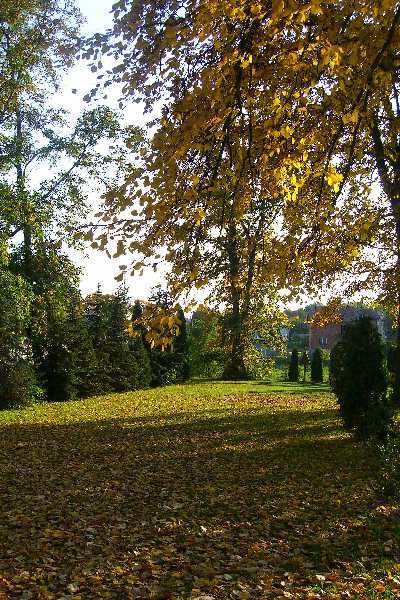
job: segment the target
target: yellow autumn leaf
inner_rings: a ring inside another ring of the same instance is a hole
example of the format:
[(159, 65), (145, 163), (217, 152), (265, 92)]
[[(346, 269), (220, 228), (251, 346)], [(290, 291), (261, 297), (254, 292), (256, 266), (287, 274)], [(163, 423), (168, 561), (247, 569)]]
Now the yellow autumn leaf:
[(243, 69), (252, 64), (253, 60), (253, 58), (251, 54), (247, 55), (249, 56), (245, 56), (241, 58), (241, 66)]
[(344, 124), (352, 123), (356, 124), (358, 122), (359, 118), (359, 113), (358, 109), (355, 109), (355, 110), (342, 116), (342, 120)]
[(206, 215), (205, 211), (201, 208), (197, 208), (194, 213), (194, 217), (195, 219), (196, 225), (199, 225)]
[(330, 165), (326, 179), (329, 186), (332, 187), (335, 192), (338, 192), (340, 188), (340, 183), (341, 183), (343, 179), (343, 175), (337, 172), (334, 166)]

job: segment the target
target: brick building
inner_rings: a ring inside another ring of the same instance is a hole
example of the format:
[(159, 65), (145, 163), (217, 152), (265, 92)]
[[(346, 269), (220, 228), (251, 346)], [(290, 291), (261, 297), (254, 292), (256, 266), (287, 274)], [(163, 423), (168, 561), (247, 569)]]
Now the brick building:
[(318, 347), (322, 349), (331, 350), (342, 334), (343, 328), (346, 324), (351, 322), (363, 316), (370, 317), (375, 323), (382, 336), (384, 336), (384, 320), (382, 314), (379, 312), (371, 309), (351, 307), (344, 307), (339, 310), (342, 317), (342, 323), (334, 323), (330, 324), (325, 327), (315, 327), (310, 323), (309, 345), (309, 349), (311, 353)]

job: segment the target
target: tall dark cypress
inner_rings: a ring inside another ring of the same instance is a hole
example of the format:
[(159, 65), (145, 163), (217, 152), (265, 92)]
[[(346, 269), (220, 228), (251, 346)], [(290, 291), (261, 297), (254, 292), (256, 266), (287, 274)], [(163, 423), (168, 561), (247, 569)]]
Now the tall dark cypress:
[(311, 370), (311, 379), (313, 383), (319, 383), (323, 382), (323, 356), (321, 348), (316, 348), (312, 355)]
[(290, 382), (297, 382), (299, 379), (299, 356), (298, 351), (297, 349), (293, 349), (291, 354), (291, 358), (289, 366), (288, 374), (288, 378)]

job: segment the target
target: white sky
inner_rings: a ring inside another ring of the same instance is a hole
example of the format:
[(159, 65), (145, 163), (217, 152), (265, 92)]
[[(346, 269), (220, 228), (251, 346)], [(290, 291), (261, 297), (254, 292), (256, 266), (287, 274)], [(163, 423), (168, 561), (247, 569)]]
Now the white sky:
[[(119, 263), (118, 259), (109, 259), (105, 253), (96, 251), (88, 247), (85, 253), (74, 251), (68, 252), (73, 261), (82, 268), (81, 290), (84, 295), (94, 292), (100, 283), (103, 292), (113, 292), (119, 284), (113, 278), (121, 272), (118, 268)], [(83, 61), (78, 61), (64, 78), (59, 92), (51, 99), (51, 103), (64, 108), (72, 115), (71, 123), (89, 106), (82, 99), (96, 85), (96, 73), (92, 73), (89, 66)], [(76, 0), (77, 5), (86, 19), (86, 23), (83, 27), (82, 33), (89, 36), (97, 32), (103, 32), (112, 25), (111, 6), (115, 0)], [(131, 298), (147, 298), (152, 287), (158, 284), (163, 285), (163, 277), (161, 272), (157, 273), (149, 270), (142, 276), (126, 276), (125, 282), (129, 289)], [(126, 123), (137, 125), (144, 125), (146, 120), (141, 109), (140, 105), (133, 103), (125, 108), (123, 115)], [(98, 99), (100, 103), (108, 105), (116, 110), (118, 106), (118, 90), (113, 90), (111, 85), (107, 90), (108, 96), (107, 100)], [(99, 204), (94, 194), (91, 199), (94, 207)], [(297, 303), (287, 303), (291, 308), (300, 305)], [(128, 257), (123, 257), (123, 261), (126, 265)], [(310, 299), (304, 297), (304, 304)], [(78, 91), (72, 94), (73, 89)]]
[[(117, 259), (109, 259), (105, 253), (93, 250), (88, 246), (85, 253), (74, 251), (67, 252), (75, 263), (82, 268), (81, 290), (84, 295), (94, 292), (100, 282), (103, 293), (112, 292), (119, 285), (113, 278), (120, 273)], [(89, 106), (82, 99), (96, 84), (96, 73), (92, 73), (89, 66), (83, 61), (79, 61), (68, 72), (65, 76), (59, 91), (51, 100), (51, 104), (67, 109), (71, 115), (71, 122), (75, 122), (76, 118)], [(76, 0), (77, 4), (87, 21), (81, 32), (85, 35), (90, 35), (96, 32), (102, 32), (111, 26), (112, 20), (110, 12), (114, 0)], [(133, 277), (126, 276), (125, 282), (129, 289), (132, 298), (147, 298), (152, 287), (163, 282), (162, 274), (150, 270), (141, 277), (137, 276)], [(133, 103), (124, 110), (124, 120), (128, 123), (136, 125), (143, 125), (145, 121), (140, 105)], [(117, 109), (118, 90), (112, 90), (110, 85), (107, 91), (108, 95), (107, 100), (99, 99), (99, 103), (108, 105), (112, 108)], [(91, 198), (94, 208), (98, 203), (96, 196), (92, 194)], [(123, 257), (126, 265), (128, 257)], [(72, 93), (73, 88), (78, 92)]]

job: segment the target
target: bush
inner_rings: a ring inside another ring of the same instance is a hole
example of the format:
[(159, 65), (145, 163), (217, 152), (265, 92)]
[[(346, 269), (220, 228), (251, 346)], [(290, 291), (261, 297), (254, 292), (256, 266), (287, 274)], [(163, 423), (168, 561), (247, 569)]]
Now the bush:
[(0, 316), (0, 408), (18, 407), (35, 402), (38, 389), (33, 365), (31, 347), (27, 334), (29, 325), (32, 294), (29, 285), (24, 282), (23, 278), (8, 271), (5, 265), (0, 263), (0, 285), (2, 294)]
[(174, 363), (174, 369), (176, 372), (176, 378), (180, 381), (187, 381), (191, 375), (191, 367), (189, 359), (189, 346), (187, 330), (187, 325), (185, 315), (182, 309), (180, 307), (177, 312), (177, 316), (181, 322), (179, 329), (179, 334), (175, 337), (173, 345)]
[(227, 358), (226, 351), (223, 347), (221, 337), (221, 317), (218, 313), (209, 311), (205, 312), (196, 311), (193, 315), (188, 328), (188, 358), (191, 370), (191, 376), (198, 377), (202, 377), (221, 378)]
[(43, 395), (43, 391), (40, 387), (36, 385), (36, 380), (34, 371), (32, 365), (26, 360), (22, 359), (15, 363), (7, 366), (4, 362), (0, 363), (0, 408), (18, 408), (32, 404), (40, 400)]
[(291, 354), (291, 358), (289, 366), (288, 377), (289, 381), (293, 382), (297, 382), (299, 379), (299, 358), (298, 351), (297, 349), (293, 349)]
[(311, 381), (314, 383), (323, 383), (323, 354), (321, 348), (316, 348), (312, 356), (311, 367)]
[(260, 349), (256, 347), (253, 339), (250, 339), (246, 345), (244, 359), (245, 367), (250, 379), (263, 381), (270, 379), (272, 375), (274, 363), (273, 359), (265, 357)]
[(332, 350), (330, 368), (330, 381), (334, 392), (339, 402), (341, 415), (345, 426), (353, 430), (360, 436), (365, 438), (373, 436), (383, 438), (387, 435), (393, 414), (391, 404), (387, 396), (387, 372), (385, 362), (384, 349), (380, 334), (370, 318), (364, 317), (346, 326), (342, 339)]

